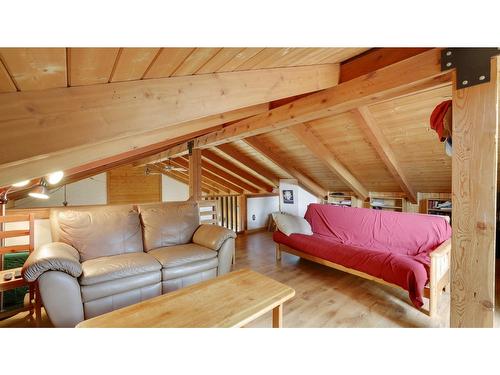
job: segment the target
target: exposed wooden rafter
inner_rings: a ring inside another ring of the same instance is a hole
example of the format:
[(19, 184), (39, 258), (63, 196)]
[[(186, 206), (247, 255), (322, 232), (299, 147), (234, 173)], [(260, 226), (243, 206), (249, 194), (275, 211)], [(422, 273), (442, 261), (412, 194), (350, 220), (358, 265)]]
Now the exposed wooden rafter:
[(211, 172), (235, 185), (240, 187), (246, 191), (253, 193), (256, 193), (260, 191), (260, 189), (253, 186), (245, 181), (240, 177), (236, 177), (228, 172), (206, 160), (202, 160), (202, 168), (207, 171)]
[(245, 165), (263, 177), (272, 182), (275, 186), (279, 186), (279, 177), (275, 175), (272, 171), (262, 166), (249, 157), (240, 152), (235, 146), (229, 143), (228, 143), (217, 146), (217, 150), (218, 149), (228, 156), (237, 161)]
[[(185, 145), (188, 140), (212, 131), (222, 128), (222, 124), (251, 116), (268, 110), (268, 103), (257, 105), (203, 118), (167, 128), (144, 133), (140, 135), (102, 143), (59, 154), (50, 158), (50, 165), (47, 159), (35, 160), (21, 170), (17, 168), (0, 168), (0, 172), (4, 170), (6, 174), (0, 173), (0, 186), (4, 186), (13, 181), (25, 180), (27, 175), (37, 176), (44, 167), (52, 166), (52, 171), (59, 169), (65, 171), (66, 176), (90, 176), (116, 167), (134, 162), (134, 165), (145, 165), (159, 159), (158, 154), (174, 145), (183, 144), (183, 149), (187, 149)], [(76, 167), (67, 169), (67, 167), (90, 157), (98, 160), (88, 163), (80, 164)], [(121, 153), (116, 152), (124, 146), (131, 151)], [(177, 136), (187, 132), (186, 136)], [(9, 177), (6, 184), (4, 178)]]
[[(338, 80), (338, 64), (321, 65), (199, 75), (184, 77), (175, 77), (46, 90), (42, 91), (3, 93), (0, 98), (0, 129), (4, 145), (0, 152), (0, 169), (5, 179), (0, 180), (0, 186), (22, 179), (38, 177), (57, 169), (66, 169), (131, 150), (135, 147), (133, 139), (141, 134), (234, 110), (294, 95), (334, 86)], [(108, 146), (102, 148), (102, 143), (120, 140), (111, 152)], [(80, 154), (77, 160), (68, 157), (86, 147), (88, 152)], [(177, 135), (189, 134), (192, 129), (177, 130)], [(36, 170), (28, 168), (35, 160), (38, 164)]]
[(309, 124), (298, 124), (300, 125), (293, 126), (289, 128), (295, 135), (300, 142), (301, 142), (335, 174), (351, 189), (353, 190), (358, 197), (364, 200), (369, 196), (369, 192), (358, 180), (338, 159), (322, 142), (320, 138), (313, 134)]
[(270, 192), (274, 191), (272, 186), (241, 168), (235, 165), (230, 162), (209, 149), (205, 149), (202, 153), (203, 157), (223, 168), (232, 172), (242, 179), (254, 185), (258, 188), (265, 191)]
[(372, 115), (368, 107), (361, 107), (352, 111), (360, 127), (363, 131), (367, 139), (380, 157), (391, 174), (398, 183), (407, 196), (411, 203), (417, 204), (417, 194), (412, 188), (390, 145)]
[[(240, 121), (221, 129), (196, 138), (193, 145), (198, 148), (209, 148), (222, 144), (298, 124), (344, 112), (360, 107), (408, 94), (448, 85), (451, 77), (448, 73), (440, 71), (440, 49), (433, 49), (386, 67), (343, 83), (296, 100), (258, 115)], [(178, 155), (186, 152), (182, 147), (174, 147), (165, 153), (171, 155)]]
[[(244, 194), (244, 189), (226, 180), (212, 172), (202, 168), (202, 178), (206, 178), (214, 183), (218, 185), (223, 186), (231, 191), (235, 192), (239, 194)], [(184, 157), (180, 157), (175, 159), (172, 159), (172, 163), (185, 168), (188, 169), (189, 167), (188, 161)], [(202, 165), (203, 167), (203, 162)]]
[(280, 156), (263, 144), (255, 137), (250, 137), (243, 140), (248, 144), (279, 167), (288, 173), (299, 182), (299, 184), (316, 196), (323, 198), (327, 195), (327, 191), (321, 186), (298, 170), (292, 166), (285, 160)]

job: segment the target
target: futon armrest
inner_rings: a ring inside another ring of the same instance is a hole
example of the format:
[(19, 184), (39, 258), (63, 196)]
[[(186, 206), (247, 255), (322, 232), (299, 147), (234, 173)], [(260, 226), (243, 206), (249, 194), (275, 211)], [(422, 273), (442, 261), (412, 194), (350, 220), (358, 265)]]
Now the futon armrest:
[(434, 258), (444, 256), (450, 253), (451, 249), (451, 239), (448, 239), (440, 245), (433, 251), (430, 254), (431, 259)]
[(68, 274), (76, 278), (80, 276), (82, 272), (82, 268), (80, 262), (80, 257), (78, 251), (70, 245), (60, 242), (54, 242), (42, 246), (31, 254), (26, 261), (22, 269), (22, 274), (24, 279), (29, 282), (35, 282), (44, 272), (51, 271), (60, 271)]
[(193, 242), (199, 245), (207, 247), (213, 250), (218, 251), (226, 240), (230, 238), (236, 238), (236, 233), (233, 231), (228, 229), (221, 226), (206, 224), (201, 224), (198, 228), (194, 234), (193, 238)]

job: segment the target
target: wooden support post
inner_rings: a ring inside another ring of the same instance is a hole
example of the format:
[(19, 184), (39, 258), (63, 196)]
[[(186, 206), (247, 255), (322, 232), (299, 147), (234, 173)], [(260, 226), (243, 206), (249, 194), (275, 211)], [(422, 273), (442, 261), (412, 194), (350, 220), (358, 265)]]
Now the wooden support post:
[(496, 223), (498, 109), (497, 59), (493, 58), (491, 65), (491, 78), (490, 82), (458, 90), (456, 88), (456, 72), (453, 76), (453, 145), (452, 168), (453, 233), (451, 255), (451, 327), (494, 327), (495, 287), (495, 245)]
[(202, 195), (201, 184), (202, 177), (201, 168), (201, 149), (193, 149), (191, 154), (189, 157), (189, 191), (191, 200), (199, 201)]

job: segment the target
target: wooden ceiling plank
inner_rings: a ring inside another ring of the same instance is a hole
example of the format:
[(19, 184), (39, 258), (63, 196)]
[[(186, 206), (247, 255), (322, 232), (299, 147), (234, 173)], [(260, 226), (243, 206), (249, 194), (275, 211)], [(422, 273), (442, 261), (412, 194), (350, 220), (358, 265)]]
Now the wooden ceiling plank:
[(253, 69), (255, 66), (261, 63), (277, 53), (282, 49), (280, 48), (264, 48), (259, 52), (249, 59), (248, 59), (241, 64), (235, 69), (236, 71), (247, 70)]
[(304, 187), (310, 192), (318, 197), (325, 198), (327, 194), (326, 190), (314, 181), (305, 175), (294, 167), (288, 164), (284, 159), (262, 143), (261, 143), (257, 137), (251, 137), (244, 139), (244, 142), (256, 150), (275, 164), (288, 173), (300, 183)]
[[(284, 97), (335, 85), (336, 81), (335, 74), (337, 70), (329, 65), (226, 73), (126, 82), (48, 90), (41, 92), (19, 92), (2, 94), (0, 105), (0, 126), (3, 136), (4, 145), (11, 145), (1, 148), (0, 168), (32, 162), (42, 157), (48, 164), (51, 156), (71, 149), (84, 147), (126, 137), (130, 137), (193, 120), (274, 100)], [(91, 159), (80, 160), (80, 164), (90, 162)], [(114, 153), (125, 152), (127, 148)], [(42, 138), (47, 141), (38, 142)]]
[(0, 93), (15, 92), (17, 91), (17, 88), (15, 84), (7, 70), (1, 60), (1, 55), (0, 58)]
[(235, 146), (229, 143), (219, 145), (217, 148), (218, 149), (228, 156), (247, 166), (263, 177), (272, 182), (275, 186), (279, 186), (279, 178), (273, 172), (262, 166), (258, 163), (249, 157), (240, 152)]
[(174, 72), (171, 76), (183, 76), (190, 75), (194, 74), (216, 55), (217, 55), (221, 48), (196, 48), (182, 63)]
[(144, 74), (143, 78), (146, 79), (159, 78), (163, 78), (170, 77), (174, 72), (194, 50), (194, 48), (162, 48), (155, 59), (147, 70)]
[(244, 170), (218, 155), (211, 150), (205, 149), (202, 153), (203, 157), (207, 159), (221, 167), (234, 173), (240, 178), (262, 190), (269, 192), (273, 192), (273, 187)]
[(0, 55), (2, 60), (16, 85), (21, 91), (40, 90), (62, 87), (67, 87), (66, 74), (66, 53), (64, 48), (0, 48)]
[(315, 136), (311, 131), (311, 126), (307, 124), (298, 124), (300, 125), (293, 126), (289, 128), (296, 137), (301, 142), (335, 174), (351, 189), (355, 192), (358, 197), (364, 200), (369, 197), (369, 192), (338, 159), (323, 143), (321, 139)]
[(361, 107), (353, 111), (353, 114), (357, 120), (357, 122), (364, 133), (367, 139), (380, 157), (401, 188), (406, 194), (411, 203), (417, 204), (417, 195), (408, 180), (393, 151), (391, 146), (385, 137), (370, 111), (367, 107)]
[(434, 49), (360, 77), (354, 79), (296, 100), (287, 104), (273, 109), (267, 112), (238, 122), (213, 133), (197, 138), (194, 145), (198, 148), (208, 148), (252, 136), (348, 111), (366, 105), (397, 97), (412, 91), (426, 90), (432, 87), (441, 87), (449, 84), (448, 80), (450, 76), (440, 71), (440, 49)]
[(217, 72), (227, 72), (236, 70), (240, 66), (263, 50), (263, 48), (245, 48), (237, 54), (230, 60), (217, 70)]
[(81, 86), (108, 83), (120, 49), (118, 48), (69, 48), (70, 60), (70, 82), (71, 86)]
[(113, 73), (112, 77), (110, 78), (110, 82), (118, 82), (136, 80), (140, 80), (159, 52), (160, 48), (122, 48)]
[(230, 61), (241, 52), (244, 48), (222, 48), (216, 55), (205, 63), (201, 68), (196, 71), (196, 74), (204, 74), (217, 72), (220, 68)]

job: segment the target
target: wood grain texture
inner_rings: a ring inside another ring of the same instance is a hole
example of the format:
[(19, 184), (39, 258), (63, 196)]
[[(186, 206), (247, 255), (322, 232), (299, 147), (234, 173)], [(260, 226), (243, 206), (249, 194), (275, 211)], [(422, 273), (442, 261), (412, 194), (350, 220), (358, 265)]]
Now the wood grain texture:
[(240, 270), (157, 297), (78, 323), (77, 328), (108, 327), (130, 327), (206, 328), (241, 327), (289, 300), (295, 295), (295, 291), (291, 288), (270, 278), (250, 270)]
[(141, 79), (157, 55), (160, 49), (158, 48), (121, 48), (119, 52), (113, 73), (109, 81), (114, 82), (137, 80)]
[(114, 204), (160, 202), (162, 198), (161, 185), (161, 175), (155, 174), (146, 176), (143, 168), (138, 168), (130, 166), (123, 166), (107, 172), (107, 204)]
[(5, 67), (3, 61), (2, 63), (1, 56), (0, 57), (0, 93), (14, 92), (18, 90), (17, 89), (14, 82)]
[(259, 189), (268, 192), (272, 192), (273, 186), (266, 183), (245, 170), (231, 163), (213, 151), (208, 149), (202, 151), (203, 157), (204, 157), (213, 163), (238, 177), (250, 183)]
[(366, 137), (370, 143), (377, 152), (380, 157), (389, 171), (398, 183), (403, 191), (407, 194), (408, 199), (413, 203), (417, 204), (417, 196), (407, 179), (390, 145), (377, 124), (370, 111), (367, 107), (361, 107), (353, 111), (353, 113), (357, 120)]
[(188, 56), (186, 58), (177, 69), (173, 72), (172, 76), (184, 76), (194, 74), (215, 56), (217, 55), (221, 48), (197, 48)]
[(246, 168), (249, 172), (254, 173), (257, 177), (266, 179), (271, 182), (275, 186), (279, 186), (279, 178), (273, 172), (262, 165), (257, 161), (248, 156), (243, 153), (233, 144), (228, 143), (226, 144), (220, 145), (215, 149), (221, 151), (223, 155), (225, 155), (233, 160), (233, 162), (237, 162), (241, 167)]
[(196, 74), (204, 74), (213, 73), (218, 71), (229, 62), (235, 58), (239, 53), (243, 51), (243, 48), (222, 48), (210, 59), (200, 68), (196, 72)]
[(202, 156), (200, 149), (193, 149), (189, 157), (189, 166), (188, 170), (189, 180), (189, 199), (197, 201), (201, 200), (201, 195), (202, 166), (201, 162), (202, 162), (201, 156)]
[(293, 126), (289, 128), (292, 133), (294, 133), (298, 140), (304, 143), (315, 156), (324, 162), (326, 166), (342, 180), (348, 188), (352, 189), (358, 197), (363, 200), (368, 197), (368, 191), (337, 158), (331, 150), (330, 150), (322, 143), (321, 138), (315, 136), (311, 131), (311, 126), (308, 124), (298, 124), (300, 125)]
[(170, 77), (175, 71), (192, 52), (195, 48), (162, 48), (158, 55), (144, 74), (144, 78), (148, 79), (151, 78), (159, 78)]
[(230, 60), (217, 70), (217, 72), (224, 72), (237, 70), (237, 68), (257, 54), (263, 50), (263, 48), (245, 48), (237, 54)]
[(79, 86), (101, 84), (109, 82), (119, 50), (119, 48), (68, 48), (69, 74), (69, 80), (68, 84), (71, 86)]
[(260, 134), (344, 112), (361, 106), (395, 98), (403, 94), (448, 85), (448, 75), (440, 70), (440, 50), (432, 50), (357, 78), (296, 100), (288, 104), (273, 109), (266, 113), (235, 123), (217, 132), (195, 139), (195, 147), (205, 148)]
[(297, 169), (292, 165), (289, 164), (288, 161), (276, 153), (261, 142), (259, 140), (257, 137), (250, 137), (245, 139), (245, 142), (281, 168), (285, 170), (303, 186), (303, 187), (314, 195), (324, 198), (327, 194), (326, 189), (325, 189), (302, 172)]
[(453, 173), (452, 198), (453, 203), (452, 216), (453, 230), (451, 263), (451, 327), (494, 327), (495, 287), (495, 253), (498, 137), (498, 94), (497, 59), (493, 58), (491, 66), (491, 82), (464, 89), (457, 90), (453, 84), (453, 145), (452, 168)]
[[(0, 129), (3, 134), (4, 145), (0, 157), (1, 168), (11, 162), (15, 162), (15, 168), (22, 168), (21, 159), (26, 162), (36, 160), (43, 164), (48, 162), (50, 156), (60, 155), (62, 151), (94, 145), (124, 137), (132, 137), (150, 131), (217, 114), (271, 101), (278, 98), (331, 86), (336, 84), (335, 67), (325, 66), (273, 69), (247, 72), (225, 73), (126, 82), (48, 90), (43, 92), (23, 92), (3, 94), (0, 103)], [(94, 160), (97, 153), (95, 151), (93, 157), (81, 158), (78, 163), (67, 167), (73, 167)], [(120, 146), (113, 154), (128, 151), (127, 147)], [(71, 124), (71, 132), (65, 131)], [(38, 142), (43, 137), (46, 142)], [(41, 121), (45, 126), (39, 127)], [(45, 160), (39, 159), (42, 154)]]
[(16, 86), (22, 91), (37, 90), (42, 90), (67, 86), (66, 73), (66, 52), (65, 48), (0, 48), (0, 58), (3, 62)]

